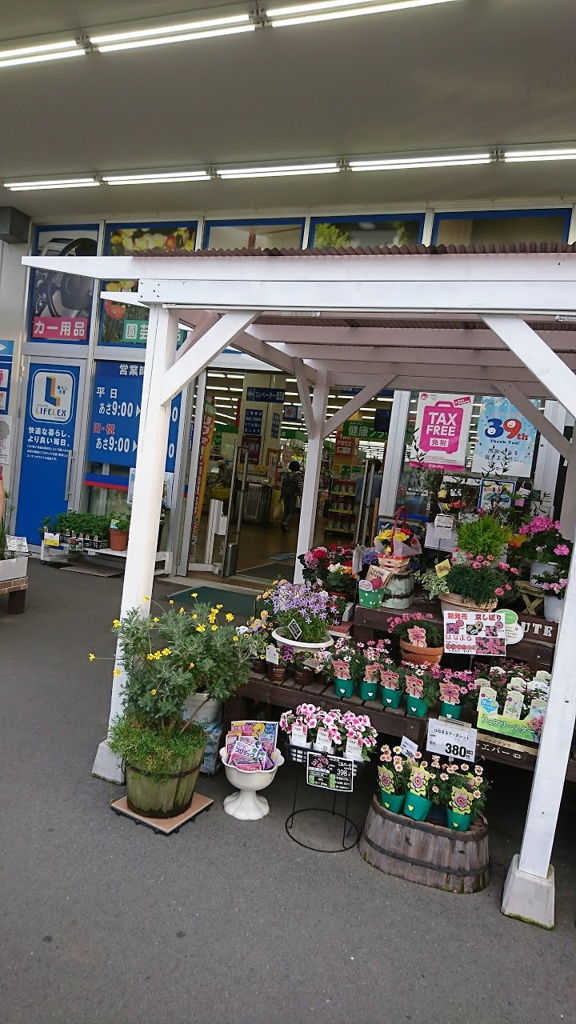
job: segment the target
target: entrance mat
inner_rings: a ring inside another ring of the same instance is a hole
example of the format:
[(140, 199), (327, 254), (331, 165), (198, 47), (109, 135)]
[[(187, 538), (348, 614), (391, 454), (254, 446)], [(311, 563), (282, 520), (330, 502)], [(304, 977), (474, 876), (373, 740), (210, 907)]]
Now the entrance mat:
[(296, 551), (292, 551), (288, 552), (283, 552), (273, 555), (269, 556), (271, 561), (280, 562), (289, 562), (294, 563), (296, 559)]
[(236, 571), (236, 576), (239, 576), (262, 580), (268, 582), (281, 578), (293, 577), (293, 566), (286, 566), (284, 569), (279, 566), (277, 562), (271, 562)]
[[(222, 603), (224, 612), (228, 612), (248, 618), (254, 615), (255, 607), (255, 595), (236, 590), (224, 590), (216, 587), (206, 586), (202, 586), (194, 588), (189, 588), (167, 595), (167, 599), (183, 605), (207, 604), (212, 607)], [(192, 597), (193, 592), (198, 596), (196, 598)]]
[(124, 815), (141, 824), (150, 828), (157, 834), (169, 835), (177, 833), (182, 825), (193, 819), (204, 810), (209, 810), (214, 801), (198, 793), (194, 793), (191, 805), (188, 810), (175, 817), (162, 819), (147, 817), (131, 810), (128, 806), (126, 796), (112, 803), (111, 808), (119, 815)]
[(59, 571), (66, 571), (100, 577), (118, 577), (122, 575), (122, 570), (98, 566), (78, 564), (77, 565), (63, 566)]

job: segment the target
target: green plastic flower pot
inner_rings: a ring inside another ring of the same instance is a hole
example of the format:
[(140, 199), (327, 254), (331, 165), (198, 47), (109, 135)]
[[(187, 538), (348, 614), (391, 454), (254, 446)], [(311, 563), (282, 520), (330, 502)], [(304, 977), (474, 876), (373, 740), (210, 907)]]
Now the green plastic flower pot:
[(416, 821), (425, 821), (432, 807), (432, 801), (410, 791), (406, 794), (404, 808), (404, 814)]
[(368, 591), (359, 589), (359, 604), (364, 607), (372, 607), (370, 608), (379, 607), (382, 603), (384, 592), (384, 588), (373, 591)]
[(422, 698), (418, 698), (407, 695), (407, 713), (409, 716), (421, 718), (425, 716), (428, 709), (428, 702)]
[(403, 810), (406, 796), (406, 794), (389, 794), (381, 790), (380, 793), (381, 801), (382, 805), (385, 809), (397, 814), (401, 814)]
[(446, 807), (447, 824), (450, 829), (458, 830), (462, 832), (467, 831), (472, 821), (472, 814), (468, 814), (452, 810), (451, 808)]
[(376, 700), (378, 693), (378, 683), (364, 680), (359, 683), (358, 693), (361, 700)]
[(343, 679), (335, 678), (334, 685), (336, 696), (341, 697), (351, 697), (354, 693), (354, 681), (351, 679)]
[(402, 690), (398, 689), (393, 689), (382, 686), (382, 703), (385, 708), (396, 708), (400, 707), (402, 696)]
[(462, 704), (452, 704), (444, 702), (440, 702), (440, 715), (455, 720), (461, 718), (462, 708)]

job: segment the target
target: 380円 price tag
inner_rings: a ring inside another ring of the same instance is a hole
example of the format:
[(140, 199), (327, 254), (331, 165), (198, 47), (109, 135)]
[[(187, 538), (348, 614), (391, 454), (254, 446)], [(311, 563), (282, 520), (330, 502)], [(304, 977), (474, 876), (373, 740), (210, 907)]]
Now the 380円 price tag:
[(476, 756), (477, 730), (458, 722), (450, 723), (441, 721), (437, 719), (429, 719), (426, 749), (430, 752), (448, 758), (452, 758), (468, 762), (475, 762)]

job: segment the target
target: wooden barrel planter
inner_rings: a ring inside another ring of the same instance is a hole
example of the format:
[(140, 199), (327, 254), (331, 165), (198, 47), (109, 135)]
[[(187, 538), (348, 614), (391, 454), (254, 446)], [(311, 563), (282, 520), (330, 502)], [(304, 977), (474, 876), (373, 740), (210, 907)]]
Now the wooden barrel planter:
[(462, 833), (428, 822), (417, 822), (404, 816), (385, 810), (373, 796), (359, 846), (360, 852), (367, 862), (385, 873), (417, 883), (456, 893), (472, 893), (482, 891), (489, 883), (489, 832), (486, 818), (479, 814), (466, 833)]
[(145, 772), (135, 767), (126, 765), (127, 804), (130, 810), (145, 817), (151, 817), (160, 819), (175, 817), (185, 812), (191, 804), (197, 779), (204, 756), (205, 745), (200, 751), (196, 751), (188, 761), (182, 761), (180, 772), (166, 777), (161, 781), (154, 780)]

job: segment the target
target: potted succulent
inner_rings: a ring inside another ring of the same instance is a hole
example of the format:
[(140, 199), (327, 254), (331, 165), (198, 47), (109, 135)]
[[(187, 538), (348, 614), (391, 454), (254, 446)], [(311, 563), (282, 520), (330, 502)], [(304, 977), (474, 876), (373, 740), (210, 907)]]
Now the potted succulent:
[(313, 652), (317, 652), (332, 645), (333, 641), (327, 630), (338, 618), (338, 603), (319, 585), (309, 584), (294, 584), (283, 580), (271, 591), (269, 598), (276, 627), (271, 634), (277, 643)]
[(437, 664), (441, 659), (443, 652), (443, 634), (439, 627), (432, 623), (433, 616), (429, 613), (425, 615), (418, 613), (411, 615), (407, 613), (387, 619), (388, 632), (398, 638), (403, 660), (416, 664)]
[[(190, 805), (208, 737), (203, 727), (195, 721), (203, 705), (210, 700), (224, 701), (248, 679), (252, 657), (248, 637), (236, 632), (231, 621), (218, 626), (215, 611), (197, 604), (193, 613), (175, 609), (172, 602), (170, 609), (152, 617), (142, 617), (136, 608), (113, 624), (120, 642), (121, 664), (114, 672), (125, 674), (122, 715), (113, 723), (109, 738), (110, 749), (125, 763), (128, 806), (137, 813), (155, 818), (169, 818), (184, 812)], [(185, 702), (198, 691), (207, 695), (192, 718), (185, 718)]]
[(413, 760), (401, 753), (401, 749), (398, 745), (392, 749), (386, 744), (381, 747), (380, 763), (378, 767), (378, 777), (380, 789), (380, 797), (382, 805), (385, 809), (397, 814), (401, 814), (403, 809), (411, 777), (413, 765)]
[(120, 551), (124, 551), (127, 547), (131, 516), (130, 510), (115, 515), (110, 521), (109, 528), (109, 543), (111, 550)]

